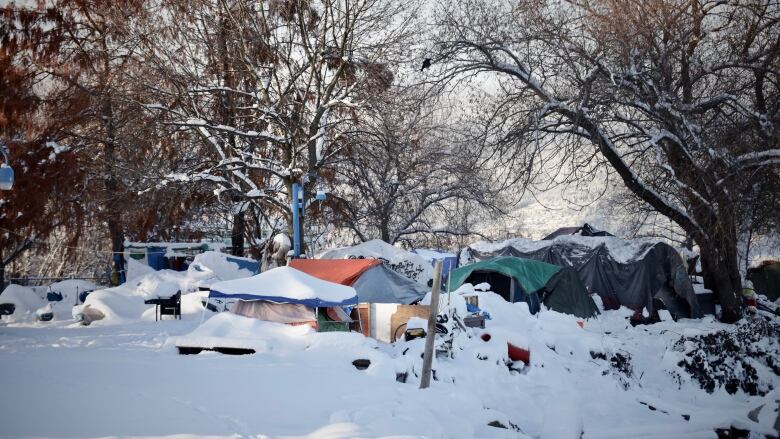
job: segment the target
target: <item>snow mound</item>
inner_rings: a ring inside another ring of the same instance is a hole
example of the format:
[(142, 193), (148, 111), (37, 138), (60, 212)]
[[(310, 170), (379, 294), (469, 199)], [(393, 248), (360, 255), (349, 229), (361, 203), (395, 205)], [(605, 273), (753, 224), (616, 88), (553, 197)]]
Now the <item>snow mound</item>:
[[(200, 287), (221, 281), (251, 276), (253, 271), (239, 266), (240, 261), (251, 263), (256, 261), (246, 258), (239, 258), (217, 252), (206, 252), (196, 256), (188, 270), (182, 272), (170, 270), (151, 271), (116, 287), (95, 291), (88, 296), (83, 306), (89, 306), (105, 315), (101, 323), (124, 323), (135, 320), (155, 320), (155, 306), (143, 304), (145, 300), (170, 297), (178, 292), (182, 293), (182, 315), (202, 313), (203, 307), (201, 302), (209, 293), (199, 291)], [(131, 260), (137, 264), (144, 265)]]
[(256, 273), (240, 266), (238, 262), (243, 262), (249, 264), (258, 262), (252, 259), (226, 255), (227, 254), (212, 251), (208, 251), (197, 255), (189, 266), (187, 272), (189, 277), (198, 278), (201, 286), (207, 286), (219, 281), (224, 281), (248, 277)]
[(126, 278), (127, 282), (131, 282), (136, 279), (141, 277), (156, 272), (153, 268), (130, 257), (131, 258), (126, 258), (127, 262), (126, 271)]
[(418, 254), (406, 251), (378, 239), (374, 239), (354, 246), (327, 250), (319, 255), (317, 259), (358, 259), (369, 258), (380, 259), (389, 268), (396, 272), (425, 285), (432, 279), (433, 269), (429, 260)]
[(74, 308), (79, 309), (89, 307), (100, 311), (105, 317), (105, 321), (109, 321), (114, 323), (118, 323), (135, 320), (142, 318), (145, 313), (153, 319), (154, 307), (144, 304), (143, 298), (136, 295), (126, 294), (118, 287), (114, 288), (101, 290), (91, 293), (86, 299), (83, 305)]
[(16, 307), (14, 313), (10, 316), (4, 316), (3, 320), (14, 321), (29, 320), (35, 318), (35, 312), (39, 309), (47, 305), (48, 302), (44, 300), (30, 288), (14, 284), (10, 284), (0, 295), (0, 304), (12, 304)]
[(306, 335), (314, 332), (310, 326), (306, 325), (294, 326), (260, 320), (237, 315), (229, 312), (224, 312), (213, 316), (189, 334), (172, 339), (177, 347), (195, 347), (208, 349), (223, 348), (253, 349), (258, 353), (286, 350), (304, 350), (306, 346)]
[(376, 341), (365, 337), (358, 333), (330, 332), (318, 333), (308, 325), (290, 325), (266, 321), (234, 314), (230, 312), (222, 312), (212, 317), (188, 334), (172, 338), (168, 341), (179, 347), (188, 347), (208, 349), (223, 348), (251, 349), (258, 353), (272, 353), (276, 355), (287, 355), (298, 352), (309, 351), (321, 351), (349, 356), (374, 355), (366, 353), (376, 347)]
[(62, 294), (63, 298), (62, 302), (72, 304), (76, 304), (76, 296), (86, 291), (93, 291), (99, 287), (91, 281), (75, 279), (69, 279), (51, 284), (48, 289), (53, 292)]

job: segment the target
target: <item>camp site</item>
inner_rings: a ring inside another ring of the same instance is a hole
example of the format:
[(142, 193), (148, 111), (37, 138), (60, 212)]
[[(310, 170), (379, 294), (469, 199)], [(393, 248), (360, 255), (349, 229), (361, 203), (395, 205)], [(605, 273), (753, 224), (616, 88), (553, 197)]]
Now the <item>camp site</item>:
[(159, 0), (0, 0), (0, 438), (329, 439), (780, 439), (780, 2), (776, 0)]

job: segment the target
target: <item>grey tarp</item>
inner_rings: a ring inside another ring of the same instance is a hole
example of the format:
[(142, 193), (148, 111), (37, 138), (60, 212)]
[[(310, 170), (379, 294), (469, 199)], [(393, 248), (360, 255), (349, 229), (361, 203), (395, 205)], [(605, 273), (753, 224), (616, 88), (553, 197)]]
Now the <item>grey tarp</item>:
[(590, 291), (598, 294), (602, 299), (605, 309), (615, 309), (622, 305), (635, 310), (645, 308), (651, 312), (658, 309), (658, 302), (662, 302), (674, 317), (701, 317), (701, 311), (681, 257), (672, 247), (664, 243), (644, 243), (634, 247), (634, 254), (625, 261), (620, 261), (611, 255), (606, 243), (591, 246), (568, 240), (553, 240), (549, 245), (533, 250), (521, 250), (512, 246), (507, 246), (492, 252), (480, 252), (469, 248), (470, 255), (480, 260), (498, 256), (514, 256), (542, 261), (556, 265), (575, 268), (580, 278)]
[(419, 300), (429, 291), (426, 287), (388, 268), (383, 264), (381, 264), (370, 268), (361, 274), (360, 276), (351, 286), (356, 289), (359, 303), (391, 303), (410, 304)]

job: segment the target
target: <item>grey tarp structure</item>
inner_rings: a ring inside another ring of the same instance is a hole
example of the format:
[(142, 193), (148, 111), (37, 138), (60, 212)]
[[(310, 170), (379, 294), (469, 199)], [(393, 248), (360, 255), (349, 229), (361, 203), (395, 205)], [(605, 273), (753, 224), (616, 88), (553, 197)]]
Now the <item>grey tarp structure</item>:
[[(491, 252), (480, 252), (468, 247), (467, 252), (474, 258), (481, 260), (499, 256), (514, 256), (542, 261), (556, 265), (575, 268), (580, 278), (590, 291), (599, 294), (606, 309), (615, 309), (622, 305), (635, 310), (645, 308), (650, 312), (657, 310), (662, 303), (674, 317), (701, 317), (702, 313), (682, 259), (674, 248), (664, 243), (643, 243), (631, 246), (633, 254), (624, 262), (612, 255), (607, 244), (607, 239), (619, 242), (618, 238), (596, 238), (578, 237), (572, 240), (562, 236), (541, 247), (537, 245), (524, 249), (509, 245)], [(594, 240), (587, 245), (581, 240)]]
[(390, 303), (411, 304), (423, 298), (429, 289), (418, 283), (392, 270), (382, 264), (370, 268), (361, 274), (359, 278), (351, 285), (357, 292), (359, 303)]
[(290, 262), (290, 266), (320, 279), (351, 286), (356, 290), (359, 303), (391, 303), (410, 304), (419, 300), (428, 292), (429, 288), (394, 271), (377, 259), (294, 259)]

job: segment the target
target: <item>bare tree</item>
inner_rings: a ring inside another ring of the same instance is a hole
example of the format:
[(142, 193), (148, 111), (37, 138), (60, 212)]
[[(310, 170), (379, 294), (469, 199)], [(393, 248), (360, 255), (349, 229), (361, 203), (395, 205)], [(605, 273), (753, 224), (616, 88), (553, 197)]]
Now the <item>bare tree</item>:
[(322, 169), (343, 153), (338, 140), (354, 121), (370, 89), (388, 87), (394, 79), (387, 65), (400, 57), (401, 47), (396, 43), (405, 38), (413, 10), (402, 2), (371, 0), (332, 0), (316, 3), (301, 0), (275, 1), (198, 0), (191, 2), (170, 2), (171, 19), (162, 24), (166, 40), (148, 40), (150, 58), (173, 84), (159, 101), (149, 103), (148, 108), (161, 112), (164, 123), (194, 133), (204, 147), (201, 162), (170, 176), (171, 180), (209, 182), (216, 185), (218, 196), (233, 202), (237, 213), (253, 207), (261, 212), (257, 217), (283, 217), (292, 228), (290, 207), (291, 185), (295, 182), (303, 182), (306, 195), (310, 198)]
[(478, 163), (479, 159), (461, 133), (448, 122), (448, 117), (436, 102), (436, 95), (420, 87), (402, 87), (398, 86), (376, 95), (353, 131), (347, 132), (343, 139), (349, 148), (338, 168), (339, 191), (342, 195), (346, 224), (362, 241), (377, 238), (390, 243), (420, 239), (424, 236), (466, 236), (475, 234), (474, 225), (464, 220), (468, 213), (481, 209), (494, 212), (500, 210), (499, 195), (500, 189), (492, 189), (489, 183), (494, 181)]
[(750, 170), (780, 164), (778, 104), (779, 5), (771, 1), (740, 3), (695, 0), (685, 1), (645, 0), (633, 2), (598, 0), (565, 3), (526, 1), (509, 4), (468, 1), (444, 7), (440, 14), (442, 31), (437, 40), (439, 54), (435, 68), (443, 79), (482, 74), (492, 75), (501, 87), (504, 108), (510, 109), (508, 136), (521, 148), (529, 143), (522, 140), (529, 124), (553, 143), (562, 156), (576, 161), (575, 169), (593, 168), (593, 163), (606, 162), (634, 195), (682, 228), (700, 246), (705, 282), (720, 297), (723, 321), (735, 321), (741, 313), (736, 293), (740, 287), (737, 250), (738, 183)]

